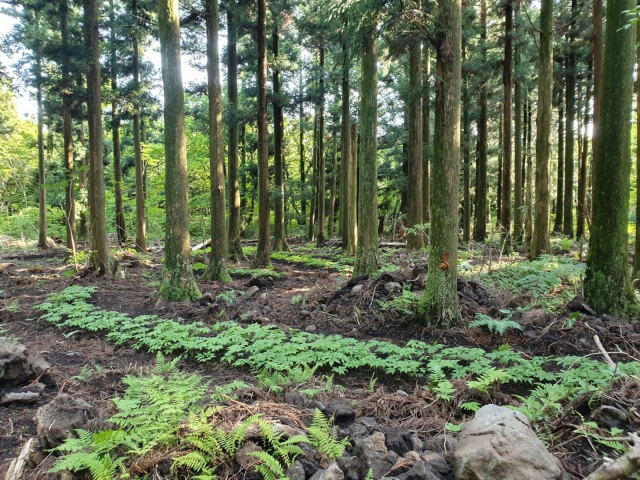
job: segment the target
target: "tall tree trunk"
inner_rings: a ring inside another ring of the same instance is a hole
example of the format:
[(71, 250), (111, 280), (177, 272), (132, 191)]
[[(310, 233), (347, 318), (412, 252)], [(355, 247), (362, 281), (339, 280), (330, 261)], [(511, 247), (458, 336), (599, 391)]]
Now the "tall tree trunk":
[(235, 2), (229, 2), (226, 9), (227, 17), (227, 70), (229, 113), (228, 140), (228, 173), (229, 195), (229, 228), (228, 232), (229, 252), (230, 257), (233, 261), (246, 260), (242, 248), (240, 236), (241, 230), (241, 202), (239, 184), (238, 131), (238, 77), (237, 54), (237, 24), (234, 11)]
[[(522, 85), (520, 79), (516, 77), (515, 82), (515, 96), (514, 100), (515, 106), (515, 110), (514, 114), (515, 120), (515, 138), (514, 161), (514, 238), (517, 243), (521, 243), (523, 240), (524, 227), (523, 196), (523, 170), (522, 147)], [(520, 51), (516, 45), (515, 52), (515, 63), (517, 72), (520, 62)]]
[(567, 110), (566, 114), (567, 118), (565, 162), (564, 214), (563, 223), (563, 234), (571, 238), (574, 236), (573, 223), (573, 196), (574, 174), (574, 133), (575, 111), (576, 79), (576, 49), (574, 37), (577, 35), (575, 24), (575, 20), (577, 13), (577, 0), (572, 0), (571, 9), (572, 20), (568, 36), (569, 44), (569, 58), (567, 78), (566, 106)]
[(593, 206), (593, 219), (584, 288), (586, 302), (600, 314), (637, 315), (638, 307), (630, 277), (628, 243), (628, 220), (631, 164), (629, 119), (631, 115), (633, 88), (632, 80), (636, 32), (625, 27), (629, 19), (625, 13), (635, 7), (635, 0), (608, 0), (607, 5), (607, 18), (601, 108), (601, 125), (595, 176)]
[(91, 229), (91, 234), (94, 243), (90, 262), (99, 274), (104, 274), (113, 269), (112, 268), (107, 239), (105, 209), (105, 199), (102, 128), (101, 75), (99, 33), (99, 11), (98, 0), (91, 0), (91, 42), (92, 46), (91, 79), (91, 99), (92, 107), (91, 111), (92, 121), (89, 138), (92, 148), (93, 154), (90, 158), (90, 169), (93, 181), (90, 188), (93, 192), (93, 201), (89, 206), (93, 211)]
[(273, 77), (273, 97), (274, 127), (274, 162), (275, 184), (275, 222), (273, 248), (274, 251), (290, 251), (286, 238), (285, 227), (284, 166), (283, 141), (284, 134), (283, 113), (280, 96), (280, 72), (278, 67), (279, 45), (279, 33), (276, 25), (272, 38), (272, 46), (274, 58)]
[(209, 263), (205, 275), (209, 279), (221, 282), (230, 282), (231, 278), (227, 269), (227, 240), (226, 236), (224, 154), (221, 89), (218, 40), (219, 21), (218, 12), (218, 0), (206, 0), (205, 7), (207, 46), (207, 58), (209, 135), (210, 182), (211, 208), (211, 251)]
[(347, 187), (347, 199), (349, 212), (353, 212), (348, 217), (347, 227), (349, 232), (349, 242), (346, 254), (355, 256), (356, 252), (358, 238), (357, 234), (358, 220), (358, 187), (359, 183), (358, 152), (358, 123), (350, 122), (350, 146), (351, 150), (349, 156), (349, 168), (350, 172), (349, 181)]
[[(585, 227), (587, 211), (586, 197), (587, 179), (588, 136), (586, 132), (587, 125), (589, 125), (589, 112), (590, 94), (591, 72), (587, 76), (584, 110), (584, 122), (583, 127), (585, 132), (582, 136), (583, 140), (583, 145), (581, 150), (579, 170), (578, 190), (577, 225), (576, 237), (579, 239), (585, 235)], [(592, 60), (589, 63), (589, 72), (592, 70)]]
[(330, 193), (329, 213), (328, 220), (328, 237), (333, 238), (335, 219), (335, 214), (336, 194), (338, 167), (337, 169), (337, 130), (335, 122), (332, 129), (332, 152), (331, 159), (332, 173)]
[(258, 96), (257, 102), (258, 106), (258, 227), (258, 247), (253, 263), (254, 268), (268, 267), (271, 263), (270, 256), (270, 228), (268, 142), (267, 117), (267, 63), (266, 40), (266, 0), (258, 0), (258, 23), (257, 27), (258, 45), (258, 70), (257, 74)]
[(601, 105), (604, 63), (603, 46), (603, 0), (593, 0), (593, 7), (592, 23), (593, 29), (593, 83), (594, 87), (593, 100), (592, 143), (592, 159), (590, 185), (592, 189), (594, 184), (594, 179), (599, 151), (599, 143), (601, 124)]
[(319, 117), (317, 107), (314, 116), (312, 157), (311, 180), (311, 197), (308, 230), (308, 238), (309, 242), (313, 242), (315, 239), (316, 203), (317, 181), (318, 143), (318, 128), (319, 124), (318, 117)]
[[(64, 58), (62, 68), (62, 82), (63, 86), (62, 103), (63, 138), (63, 154), (65, 170), (65, 212), (66, 234), (66, 244), (67, 252), (76, 252), (76, 233), (75, 210), (74, 185), (74, 166), (72, 136), (72, 120), (71, 109), (73, 100), (70, 92), (71, 88), (70, 81), (70, 68), (68, 64), (68, 60)], [(64, 54), (69, 56), (69, 42), (68, 19), (69, 11), (68, 0), (61, 0), (59, 12), (60, 16), (60, 29)]]
[(165, 257), (162, 283), (158, 295), (164, 299), (179, 301), (200, 299), (201, 295), (193, 276), (190, 261), (190, 252), (187, 163), (184, 106), (184, 96), (181, 69), (180, 32), (178, 0), (159, 0), (159, 30), (161, 47), (162, 75), (164, 90), (165, 144), (165, 186), (166, 208)]
[(513, 5), (512, 0), (508, 0), (505, 6), (505, 48), (503, 73), (504, 95), (503, 109), (504, 113), (503, 126), (504, 131), (503, 136), (503, 162), (502, 175), (503, 179), (502, 192), (502, 198), (501, 223), (504, 238), (510, 238), (511, 218), (511, 196), (512, 138), (511, 128), (512, 120), (512, 72), (513, 68), (512, 64), (513, 50)]
[(318, 138), (318, 171), (317, 182), (318, 186), (317, 190), (318, 194), (318, 198), (317, 202), (318, 208), (318, 221), (317, 246), (323, 245), (325, 240), (324, 233), (325, 220), (326, 188), (326, 167), (324, 138), (325, 132), (325, 97), (324, 93), (325, 83), (324, 79), (325, 51), (324, 46), (321, 46), (319, 51), (320, 67), (320, 81), (319, 127)]
[(526, 103), (527, 106), (526, 111), (527, 118), (526, 123), (526, 145), (525, 149), (526, 153), (526, 212), (526, 246), (530, 249), (533, 235), (533, 165), (531, 151), (532, 127), (532, 109), (533, 111), (531, 100), (527, 98)]
[(502, 201), (503, 193), (502, 195), (503, 175), (503, 116), (501, 111), (498, 120), (498, 165), (497, 188), (497, 209), (496, 216), (497, 218), (496, 225), (500, 227), (502, 216)]
[(42, 76), (42, 59), (39, 51), (36, 51), (36, 77), (37, 99), (37, 133), (38, 155), (39, 214), (38, 233), (38, 248), (48, 248), (47, 237), (47, 211), (45, 177), (45, 171), (44, 138), (43, 129), (44, 123), (43, 104), (42, 85), (43, 81)]
[[(471, 212), (470, 189), (470, 170), (471, 166), (470, 157), (471, 156), (470, 149), (471, 138), (470, 127), (470, 103), (468, 83), (468, 76), (464, 81), (462, 93), (463, 119), (463, 130), (462, 137), (463, 159), (463, 215), (462, 222), (463, 232), (462, 241), (469, 244), (471, 237)], [(466, 57), (466, 48), (463, 48), (463, 56)]]
[[(482, 78), (480, 86), (480, 110), (478, 124), (478, 141), (479, 145), (477, 161), (477, 188), (476, 198), (477, 204), (474, 228), (474, 241), (483, 242), (486, 238), (487, 212), (487, 150), (488, 146), (487, 133), (487, 78)], [(486, 68), (487, 58), (487, 48), (486, 44), (487, 26), (487, 13), (486, 0), (481, 0), (480, 9), (481, 35), (481, 52), (483, 64), (483, 69)]]
[[(423, 174), (422, 169), (423, 165), (421, 89), (421, 72), (422, 68), (421, 47), (419, 40), (412, 40), (409, 46), (409, 81), (408, 104), (409, 119), (408, 140), (408, 165), (409, 169), (408, 184), (407, 226), (412, 230), (423, 223), (422, 186)], [(410, 252), (422, 249), (424, 245), (424, 234), (420, 231), (407, 235), (407, 250)]]
[[(144, 167), (142, 157), (141, 134), (141, 104), (137, 100), (134, 105), (135, 109), (133, 115), (133, 133), (135, 165), (136, 193), (136, 241), (135, 239), (136, 250), (142, 252), (146, 250), (146, 235), (145, 202)], [(138, 39), (137, 0), (132, 0), (132, 15), (134, 19), (134, 29), (132, 33), (133, 53), (132, 59), (133, 67), (133, 82), (135, 91), (139, 93), (140, 85), (140, 68)]]
[(429, 263), (425, 292), (418, 305), (418, 316), (423, 322), (433, 326), (451, 326), (459, 323), (461, 319), (458, 308), (457, 284), (458, 216), (459, 165), (460, 153), (459, 139), (460, 130), (461, 70), (461, 0), (438, 0), (440, 29), (437, 35), (437, 70), (433, 167), (431, 180), (432, 202), (432, 221)]
[(355, 275), (370, 273), (379, 268), (378, 245), (378, 222), (377, 211), (378, 207), (377, 184), (377, 70), (378, 44), (376, 35), (372, 27), (370, 35), (365, 36), (363, 48), (361, 71), (361, 120), (359, 162), (359, 186), (360, 198), (358, 202), (358, 236), (354, 270)]
[(351, 156), (351, 142), (350, 93), (350, 80), (349, 76), (350, 58), (346, 40), (343, 39), (342, 90), (342, 100), (341, 163), (341, 194), (340, 201), (342, 245), (345, 252), (348, 256), (355, 255), (356, 237), (357, 233), (355, 229), (357, 216), (357, 206), (350, 202), (350, 191), (357, 179), (357, 171), (353, 170), (353, 162)]
[(122, 187), (122, 170), (119, 126), (120, 128), (120, 120), (116, 95), (118, 87), (117, 82), (117, 73), (116, 69), (117, 61), (116, 45), (115, 24), (114, 0), (109, 0), (110, 43), (110, 73), (112, 96), (112, 132), (114, 171), (115, 195), (116, 228), (119, 243), (124, 244), (127, 240), (127, 236), (123, 204)]
[[(636, 83), (636, 171), (636, 185), (640, 185), (640, 156), (640, 76), (637, 76)], [(640, 195), (636, 195), (636, 224), (635, 245), (632, 272), (632, 279), (636, 279), (640, 270), (640, 228), (638, 228), (640, 225)], [(640, 41), (640, 21), (636, 25), (636, 42)], [(640, 49), (636, 49), (637, 56), (636, 64), (640, 69)], [(592, 145), (595, 150), (595, 137), (592, 138)], [(595, 81), (594, 83), (594, 95), (595, 93)], [(594, 59), (594, 69), (595, 67), (595, 57)], [(595, 56), (595, 48), (594, 50), (594, 58)], [(592, 166), (594, 166), (593, 159)], [(595, 94), (594, 101), (595, 103)], [(595, 151), (594, 156), (595, 159)]]
[[(80, 158), (80, 164), (81, 170), (79, 176), (79, 186), (81, 202), (88, 207), (88, 176), (87, 172), (89, 165), (89, 150), (85, 134), (83, 122), (81, 120), (77, 133), (78, 141), (85, 151), (84, 155)], [(86, 208), (80, 212), (79, 219), (79, 228), (78, 234), (80, 238), (86, 239), (89, 237), (88, 230), (88, 220), (86, 210)], [(83, 79), (81, 82), (83, 87), (84, 86)]]
[(303, 225), (306, 223), (306, 183), (305, 160), (304, 137), (304, 120), (303, 83), (302, 68), (300, 74), (299, 90), (301, 99), (299, 105), (299, 155), (301, 190), (301, 220), (300, 224)]
[(536, 147), (535, 210), (535, 224), (529, 258), (533, 260), (543, 253), (551, 253), (549, 224), (550, 218), (550, 175), (551, 141), (552, 102), (553, 80), (553, 0), (541, 0), (538, 81), (538, 97)]
[(558, 94), (558, 103), (559, 107), (558, 120), (558, 149), (556, 195), (556, 201), (555, 218), (553, 231), (559, 233), (563, 232), (562, 231), (564, 212), (564, 166), (565, 162), (564, 151), (564, 124), (565, 126), (564, 112), (563, 87), (561, 83)]
[(423, 93), (422, 106), (423, 119), (422, 123), (423, 131), (423, 147), (422, 192), (423, 220), (426, 224), (430, 222), (430, 161), (431, 157), (430, 134), (430, 119), (431, 107), (430, 98), (431, 94), (430, 90), (431, 78), (431, 53), (429, 41), (424, 41), (423, 46), (425, 52), (424, 59)]

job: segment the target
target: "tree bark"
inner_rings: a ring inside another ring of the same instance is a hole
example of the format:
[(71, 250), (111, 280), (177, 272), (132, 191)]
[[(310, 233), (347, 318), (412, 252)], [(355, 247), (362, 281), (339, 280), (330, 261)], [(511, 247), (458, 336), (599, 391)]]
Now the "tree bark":
[(551, 140), (552, 101), (553, 81), (553, 0), (541, 0), (538, 82), (538, 98), (536, 150), (535, 207), (535, 224), (529, 258), (532, 260), (538, 257), (542, 253), (551, 253), (549, 225), (550, 217), (550, 174)]
[[(584, 112), (584, 119), (583, 128), (585, 133), (582, 136), (582, 146), (580, 158), (578, 186), (577, 224), (576, 238), (581, 239), (585, 234), (585, 228), (587, 212), (586, 196), (587, 180), (588, 135), (586, 133), (586, 129), (589, 124), (589, 112), (590, 94), (591, 72), (587, 76)], [(589, 63), (589, 73), (592, 70), (592, 60)]]
[(418, 304), (418, 317), (430, 326), (450, 326), (458, 324), (461, 320), (458, 307), (457, 284), (458, 220), (458, 191), (459, 187), (461, 71), (461, 0), (438, 0), (440, 30), (437, 34), (437, 70), (433, 167), (431, 180), (432, 204), (432, 221), (429, 263), (425, 291)]
[(421, 46), (419, 40), (412, 40), (409, 46), (409, 81), (408, 104), (409, 119), (408, 142), (408, 165), (409, 169), (408, 184), (407, 227), (416, 231), (407, 235), (407, 250), (410, 252), (422, 249), (424, 245), (424, 237), (423, 232), (415, 229), (423, 223), (422, 186), (423, 174), (422, 170), (423, 164), (421, 88), (421, 71), (422, 67)]
[(496, 216), (497, 218), (496, 225), (500, 227), (502, 216), (502, 201), (503, 193), (502, 195), (503, 175), (503, 112), (500, 112), (498, 120), (498, 164), (497, 187), (497, 209)]
[(563, 232), (562, 231), (564, 212), (564, 166), (565, 162), (564, 151), (564, 124), (565, 126), (564, 112), (563, 87), (561, 83), (558, 94), (558, 103), (559, 107), (558, 120), (558, 149), (556, 195), (555, 218), (553, 231), (559, 233)]
[[(430, 162), (431, 156), (430, 133), (431, 124), (430, 120), (431, 106), (430, 100), (431, 68), (431, 52), (429, 43), (425, 41), (423, 47), (425, 51), (424, 59), (423, 96), (423, 103), (422, 107), (423, 119), (422, 123), (423, 131), (423, 163), (422, 192), (423, 220), (426, 224), (430, 222)], [(426, 234), (430, 233), (427, 230)]]
[(593, 7), (592, 23), (593, 27), (593, 79), (594, 89), (593, 100), (592, 145), (593, 152), (592, 157), (591, 174), (590, 183), (592, 189), (594, 184), (594, 179), (599, 152), (599, 144), (601, 121), (601, 109), (602, 87), (604, 62), (603, 47), (603, 0), (593, 0)]
[(271, 265), (270, 252), (270, 219), (269, 196), (269, 173), (267, 111), (267, 63), (266, 40), (266, 0), (258, 0), (258, 22), (257, 26), (258, 46), (258, 70), (257, 74), (258, 96), (257, 102), (258, 106), (258, 227), (258, 247), (253, 263), (253, 268), (263, 268)]
[(566, 106), (567, 110), (566, 114), (567, 120), (565, 162), (564, 212), (563, 221), (563, 234), (571, 238), (574, 236), (573, 223), (573, 196), (574, 174), (574, 148), (575, 140), (574, 136), (575, 108), (576, 82), (576, 49), (574, 37), (577, 35), (575, 24), (575, 20), (577, 13), (577, 0), (572, 0), (571, 14), (572, 18), (568, 35), (569, 45), (569, 58), (567, 78)]
[(526, 104), (526, 145), (525, 149), (526, 153), (526, 212), (527, 212), (525, 225), (526, 233), (526, 244), (527, 248), (530, 248), (533, 235), (533, 165), (531, 151), (532, 123), (532, 104), (530, 99), (526, 99)]
[[(487, 78), (482, 78), (480, 86), (480, 110), (478, 124), (478, 141), (479, 145), (477, 161), (477, 173), (476, 200), (477, 204), (474, 228), (474, 241), (483, 242), (486, 238), (487, 212), (487, 150), (488, 146), (487, 133)], [(486, 0), (481, 0), (480, 7), (481, 37), (481, 51), (483, 66), (487, 64), (487, 48), (486, 44), (487, 28), (487, 13)]]
[(317, 199), (318, 212), (317, 246), (323, 245), (325, 240), (324, 233), (325, 224), (326, 184), (326, 166), (324, 138), (325, 132), (325, 97), (324, 93), (325, 83), (324, 79), (325, 53), (324, 45), (319, 48), (320, 70), (320, 77), (319, 81), (320, 89), (319, 118), (318, 145), (318, 166), (317, 185), (318, 201)]
[(358, 239), (357, 233), (358, 227), (358, 187), (359, 183), (358, 164), (358, 125), (351, 121), (349, 134), (350, 138), (349, 169), (350, 174), (347, 186), (347, 200), (348, 206), (347, 208), (350, 213), (347, 220), (347, 227), (349, 234), (349, 241), (346, 253), (351, 256), (356, 254), (357, 243)]
[(207, 46), (207, 61), (208, 89), (209, 143), (211, 211), (210, 219), (211, 223), (211, 253), (205, 276), (212, 280), (226, 283), (232, 281), (227, 269), (227, 240), (226, 236), (224, 156), (222, 113), (221, 84), (220, 77), (218, 38), (219, 23), (218, 10), (218, 0), (206, 0), (205, 7)]
[(503, 232), (503, 238), (510, 238), (511, 222), (511, 178), (512, 156), (512, 133), (511, 129), (512, 117), (512, 90), (513, 84), (512, 80), (513, 44), (513, 5), (512, 0), (508, 0), (505, 6), (505, 47), (503, 77), (504, 91), (504, 96), (503, 109), (504, 113), (503, 126), (504, 131), (503, 136), (502, 200), (501, 219), (501, 225)]
[(186, 143), (184, 109), (184, 96), (181, 71), (180, 33), (178, 0), (159, 0), (159, 26), (164, 94), (165, 142), (165, 186), (166, 208), (165, 256), (162, 283), (158, 295), (164, 299), (179, 301), (200, 299), (201, 295), (193, 276), (190, 261), (190, 245)]
[[(635, 243), (632, 273), (632, 279), (636, 279), (640, 270), (640, 228), (638, 228), (640, 224), (640, 195), (636, 195), (636, 226)], [(636, 80), (636, 182), (640, 181), (640, 75)], [(640, 41), (640, 21), (636, 25), (636, 42)], [(636, 65), (640, 66), (640, 49), (636, 49)], [(592, 138), (592, 145), (595, 149), (595, 138)], [(594, 94), (595, 92), (595, 81), (594, 83)], [(592, 159), (592, 169), (594, 164)], [(640, 183), (635, 184), (640, 186)], [(594, 54), (595, 57), (595, 49)]]
[(303, 225), (306, 223), (306, 184), (305, 159), (304, 136), (304, 102), (302, 101), (304, 84), (303, 86), (302, 68), (300, 71), (300, 77), (299, 90), (301, 98), (299, 106), (299, 153), (300, 175), (301, 189), (300, 187), (301, 197), (301, 216), (302, 218), (300, 224)]
[(346, 40), (343, 40), (342, 89), (342, 98), (341, 163), (341, 191), (342, 195), (340, 199), (342, 244), (344, 252), (350, 256), (355, 255), (355, 251), (357, 240), (357, 233), (356, 229), (357, 221), (357, 205), (351, 202), (351, 191), (357, 184), (357, 166), (355, 171), (353, 167), (354, 162), (351, 153), (352, 149), (351, 140), (350, 95), (350, 80), (349, 76), (350, 58)]
[(284, 159), (283, 150), (283, 138), (284, 134), (283, 113), (280, 96), (280, 71), (278, 67), (279, 45), (279, 33), (276, 25), (272, 38), (272, 46), (274, 58), (273, 77), (273, 98), (274, 130), (274, 157), (275, 189), (275, 222), (273, 248), (274, 251), (290, 251), (286, 238), (285, 225)]
[[(523, 192), (523, 170), (522, 147), (522, 83), (519, 78), (516, 78), (514, 83), (515, 87), (515, 98), (514, 96), (515, 110), (514, 114), (515, 120), (515, 126), (514, 173), (514, 239), (518, 244), (522, 243), (524, 231)], [(517, 72), (520, 62), (520, 51), (516, 45), (515, 52), (515, 63)]]
[(332, 148), (331, 163), (332, 173), (330, 193), (328, 224), (328, 238), (332, 238), (334, 233), (335, 217), (336, 192), (338, 168), (337, 167), (337, 129), (334, 123), (332, 130)]
[(354, 275), (374, 272), (380, 266), (378, 254), (378, 224), (377, 211), (378, 207), (377, 186), (377, 71), (378, 44), (373, 27), (370, 35), (365, 36), (363, 48), (361, 71), (361, 121), (359, 159), (359, 186), (360, 198), (358, 204), (358, 235), (354, 271)]
[(47, 237), (47, 216), (46, 189), (44, 143), (44, 137), (43, 128), (44, 124), (43, 103), (42, 86), (43, 82), (42, 75), (42, 59), (39, 51), (36, 51), (36, 77), (37, 99), (37, 133), (38, 155), (39, 214), (38, 233), (38, 248), (48, 248)]
[(239, 184), (238, 131), (238, 83), (237, 48), (237, 24), (234, 11), (235, 2), (229, 2), (226, 9), (227, 17), (227, 71), (229, 111), (228, 142), (228, 173), (229, 195), (229, 224), (228, 237), (230, 258), (234, 261), (247, 260), (243, 252), (240, 238), (241, 228), (241, 202)]
[[(136, 193), (136, 238), (135, 243), (137, 251), (144, 252), (146, 249), (146, 231), (145, 208), (144, 168), (142, 156), (141, 135), (141, 106), (139, 100), (134, 103), (133, 124), (133, 133), (135, 165)], [(132, 15), (134, 19), (134, 29), (132, 33), (133, 55), (132, 59), (133, 67), (133, 83), (135, 91), (139, 93), (140, 87), (140, 74), (138, 37), (137, 0), (132, 0)]]
[(591, 307), (601, 314), (629, 315), (637, 312), (638, 307), (632, 287), (628, 262), (628, 220), (631, 164), (629, 119), (631, 115), (633, 84), (632, 80), (636, 32), (625, 27), (628, 20), (624, 12), (634, 8), (635, 0), (610, 0), (607, 4), (607, 21), (601, 106), (601, 123), (598, 158), (595, 175), (593, 206), (593, 219), (584, 288), (585, 298)]
[(311, 196), (309, 216), (308, 227), (308, 241), (312, 243), (315, 239), (315, 229), (316, 211), (317, 173), (318, 151), (318, 128), (319, 124), (317, 107), (314, 115), (313, 132), (312, 161), (311, 172)]
[[(470, 160), (471, 154), (470, 149), (471, 137), (470, 128), (471, 130), (470, 113), (470, 103), (468, 83), (468, 78), (465, 78), (462, 92), (463, 120), (462, 146), (463, 150), (463, 210), (462, 227), (463, 231), (462, 242), (468, 244), (471, 239), (471, 212), (470, 189), (470, 172), (471, 164)], [(463, 48), (463, 56), (466, 56), (466, 48)]]

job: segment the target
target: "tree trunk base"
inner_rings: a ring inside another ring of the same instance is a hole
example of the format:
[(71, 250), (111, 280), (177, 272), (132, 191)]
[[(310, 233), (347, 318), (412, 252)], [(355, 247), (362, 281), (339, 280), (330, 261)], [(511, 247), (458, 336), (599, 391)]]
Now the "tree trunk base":
[(215, 281), (223, 283), (228, 283), (232, 281), (227, 268), (225, 260), (217, 259), (211, 259), (205, 272), (204, 277), (209, 279)]
[(172, 272), (165, 268), (163, 270), (163, 279), (158, 294), (163, 299), (171, 301), (191, 301), (200, 299), (202, 296), (195, 280), (190, 265), (184, 265)]

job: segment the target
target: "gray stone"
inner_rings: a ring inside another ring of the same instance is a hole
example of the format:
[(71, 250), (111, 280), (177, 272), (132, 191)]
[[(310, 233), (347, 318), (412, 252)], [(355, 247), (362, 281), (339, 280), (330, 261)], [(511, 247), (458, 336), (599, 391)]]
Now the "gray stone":
[(459, 436), (459, 443), (454, 453), (456, 480), (565, 480), (569, 478), (557, 458), (550, 454), (533, 430), (526, 416), (519, 412), (495, 405), (486, 405), (476, 412), (474, 419), (463, 426)]
[(349, 439), (352, 441), (360, 440), (369, 436), (370, 432), (367, 427), (360, 423), (356, 422), (349, 426)]
[(354, 421), (356, 416), (355, 410), (343, 399), (339, 397), (335, 397), (330, 400), (326, 407), (326, 411), (325, 412), (328, 417), (333, 417), (336, 423), (349, 423)]
[(238, 464), (243, 468), (247, 467), (252, 463), (256, 461), (256, 457), (250, 454), (257, 452), (264, 451), (260, 446), (255, 443), (251, 441), (247, 441), (236, 451), (235, 455), (235, 459)]
[(304, 318), (310, 317), (311, 313), (310, 311), (306, 310), (301, 310), (300, 315)]
[(363, 452), (359, 457), (360, 461), (359, 478), (364, 479), (371, 469), (372, 476), (374, 480), (378, 480), (388, 473), (395, 463), (395, 456), (388, 453), (384, 453), (367, 450)]
[(66, 394), (62, 394), (55, 398), (49, 403), (38, 409), (36, 415), (36, 431), (41, 445), (43, 449), (49, 449), (54, 448), (62, 444), (64, 440), (70, 437), (76, 430), (84, 427), (88, 421), (95, 417), (96, 413), (94, 407), (83, 400)]
[(395, 393), (400, 396), (403, 397), (407, 397), (408, 395), (408, 393), (403, 390), (397, 390)]
[(286, 477), (290, 480), (305, 480), (306, 477), (304, 468), (299, 461), (294, 461), (290, 466), (285, 473)]
[(613, 406), (603, 405), (594, 410), (591, 415), (591, 420), (597, 423), (599, 427), (607, 429), (616, 428), (625, 428), (628, 424), (628, 418), (626, 412)]
[(382, 453), (387, 453), (388, 451), (385, 440), (385, 435), (381, 432), (377, 432), (368, 437), (361, 439), (355, 441), (355, 446), (354, 453), (359, 456), (359, 454), (366, 451), (370, 451)]
[(424, 461), (419, 461), (414, 463), (413, 467), (405, 473), (398, 476), (399, 480), (440, 480), (434, 474), (428, 467)]
[(316, 332), (317, 328), (316, 325), (310, 324), (305, 327), (304, 331), (308, 333), (312, 333)]
[(447, 462), (443, 454), (439, 452), (431, 451), (426, 451), (420, 454), (421, 459), (428, 467), (433, 473), (442, 478), (445, 478), (449, 476), (451, 472), (451, 467)]
[(566, 305), (567, 309), (573, 312), (577, 312), (576, 311), (588, 314), (596, 317), (596, 312), (592, 308), (588, 306), (584, 299), (580, 296), (576, 296)]
[(11, 386), (22, 385), (30, 382), (46, 372), (49, 366), (42, 356), (36, 352), (30, 352), (23, 344), (14, 344), (5, 340), (0, 340), (0, 386)]
[(402, 291), (402, 286), (400, 283), (396, 282), (386, 282), (384, 285), (384, 290), (388, 293), (398, 293)]
[(286, 392), (284, 396), (285, 402), (289, 404), (297, 407), (301, 409), (307, 408), (309, 398), (304, 395), (296, 391), (291, 392)]
[(354, 294), (358, 294), (363, 291), (364, 285), (362, 284), (357, 284), (359, 285), (355, 285), (351, 290), (351, 293)]
[(418, 436), (414, 435), (411, 436), (412, 440), (414, 447), (414, 448), (416, 451), (420, 451), (424, 450), (424, 443)]
[(14, 403), (32, 403), (38, 400), (42, 395), (46, 387), (43, 383), (37, 383), (36, 385), (25, 390), (26, 386), (18, 390), (8, 391), (4, 393), (0, 392), (0, 405), (6, 405)]
[(441, 433), (443, 434), (438, 434), (431, 438), (426, 440), (423, 444), (423, 448), (430, 451), (434, 451), (447, 453), (455, 450), (458, 444), (458, 439), (450, 434), (446, 433)]
[(232, 305), (235, 307), (236, 306), (243, 304), (247, 302), (259, 291), (259, 287), (255, 286), (251, 286), (246, 292), (235, 300)]
[(543, 328), (550, 323), (550, 316), (545, 310), (541, 309), (532, 309), (532, 310), (521, 312), (519, 320), (517, 321), (524, 329), (537, 328)]
[(359, 458), (356, 456), (351, 456), (347, 457), (343, 455), (336, 460), (339, 468), (347, 475), (357, 475), (359, 467)]
[(318, 472), (322, 472), (318, 480), (344, 480), (344, 473), (339, 467), (336, 462), (332, 462), (325, 470), (321, 470)]
[(395, 452), (401, 456), (410, 451), (414, 448), (413, 442), (409, 430), (399, 428), (397, 429), (385, 429), (384, 432), (386, 440), (385, 442), (387, 449)]

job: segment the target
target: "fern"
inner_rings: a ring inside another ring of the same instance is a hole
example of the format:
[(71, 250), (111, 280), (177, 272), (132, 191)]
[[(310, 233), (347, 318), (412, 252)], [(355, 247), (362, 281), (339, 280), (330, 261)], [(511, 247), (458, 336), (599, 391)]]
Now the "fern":
[(308, 428), (309, 443), (313, 446), (325, 457), (331, 460), (334, 460), (342, 455), (349, 444), (348, 437), (338, 441), (336, 432), (331, 427), (329, 422), (319, 409), (316, 409), (313, 418), (312, 422)]
[(517, 323), (511, 320), (506, 319), (504, 320), (496, 320), (484, 314), (477, 312), (475, 317), (477, 319), (469, 323), (469, 328), (485, 327), (492, 333), (497, 333), (502, 336), (508, 329), (513, 329), (522, 330), (522, 327)]
[(489, 389), (497, 382), (504, 382), (510, 380), (510, 375), (506, 371), (497, 369), (493, 367), (491, 367), (480, 375), (477, 380), (473, 381), (468, 381), (466, 385), (470, 388), (473, 388), (483, 393), (487, 393)]

